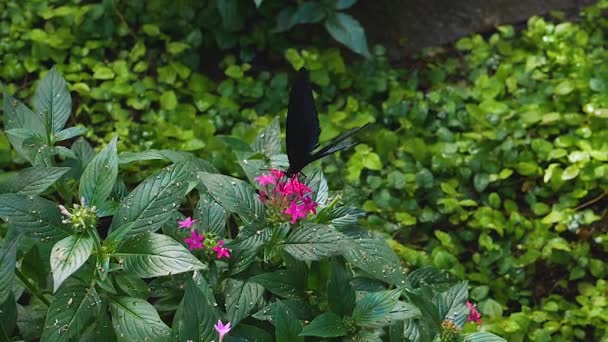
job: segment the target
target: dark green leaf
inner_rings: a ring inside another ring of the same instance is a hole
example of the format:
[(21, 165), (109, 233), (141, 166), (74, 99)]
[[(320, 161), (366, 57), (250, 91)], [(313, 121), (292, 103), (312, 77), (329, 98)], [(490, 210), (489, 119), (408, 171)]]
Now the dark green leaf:
[(19, 194), (0, 194), (0, 217), (6, 222), (18, 226), (20, 231), (43, 242), (58, 240), (67, 236), (69, 232), (66, 225), (63, 224), (59, 209), (56, 204), (48, 200), (38, 197)]
[(217, 3), (220, 14), (225, 28), (230, 31), (237, 31), (241, 29), (244, 23), (244, 20), (239, 8), (239, 0), (224, 0)]
[(48, 127), (51, 127), (53, 132), (58, 132), (62, 130), (70, 116), (72, 102), (67, 86), (66, 82), (56, 68), (52, 68), (39, 83), (35, 93), (33, 101), (36, 112), (42, 114), (44, 119), (49, 114), (48, 120), (43, 121), (49, 123)]
[(355, 304), (356, 294), (350, 283), (351, 278), (352, 278), (342, 261), (338, 259), (334, 258), (331, 263), (332, 267), (330, 276), (327, 283), (327, 301), (331, 311), (341, 316), (346, 316), (351, 314)]
[(364, 56), (370, 56), (367, 44), (367, 41), (364, 29), (356, 19), (347, 14), (337, 12), (329, 16), (325, 22), (325, 27), (332, 37), (339, 42), (343, 44), (353, 51)]
[(44, 329), (41, 340), (46, 342), (57, 341), (70, 341), (78, 335), (98, 314), (100, 310), (100, 299), (94, 288), (88, 288), (81, 285), (75, 286), (65, 287), (55, 295), (54, 299), (48, 310)]
[(121, 263), (126, 271), (142, 278), (154, 277), (182, 273), (205, 268), (205, 266), (192, 255), (186, 248), (176, 241), (166, 235), (153, 233), (146, 233), (137, 235), (131, 237), (122, 244), (114, 255)]
[(83, 134), (87, 132), (88, 129), (85, 127), (70, 127), (66, 129), (64, 129), (56, 133), (54, 137), (55, 141), (62, 141), (70, 139)]
[(279, 118), (275, 117), (259, 136), (257, 136), (256, 140), (252, 143), (251, 148), (256, 152), (262, 153), (269, 157), (273, 155), (279, 154), (281, 151), (281, 146), (282, 142), (280, 138), (280, 127)]
[(468, 286), (467, 282), (461, 282), (451, 287), (449, 290), (434, 296), (433, 301), (439, 311), (439, 315), (441, 319), (449, 319), (455, 322), (458, 326), (462, 327), (466, 321), (469, 311), (466, 305), (466, 302), (468, 298)]
[(289, 308), (299, 320), (309, 320), (312, 316), (312, 310), (309, 305), (305, 300), (289, 300), (283, 300), (279, 302), (275, 302), (268, 305), (259, 311), (252, 315), (255, 319), (268, 321), (272, 321), (273, 317), (277, 316), (276, 310), (279, 304), (281, 303)]
[(115, 183), (118, 172), (118, 162), (116, 145), (117, 137), (114, 137), (108, 145), (97, 155), (89, 162), (80, 179), (79, 198), (85, 198), (86, 202), (89, 206), (98, 206), (106, 200), (112, 191)]
[(402, 290), (396, 289), (397, 290), (383, 291), (371, 293), (367, 293), (364, 297), (357, 301), (356, 305), (353, 312), (352, 317), (354, 321), (358, 326), (367, 327), (374, 327), (379, 326), (378, 322), (381, 322), (385, 316), (389, 314), (397, 304), (401, 291)]
[[(204, 282), (197, 285), (196, 280), (189, 279), (186, 285), (186, 291), (183, 300), (183, 306), (181, 315), (176, 315), (176, 319), (173, 324), (174, 334), (178, 336), (179, 341), (193, 340), (194, 341), (211, 341), (217, 337), (214, 326), (219, 317), (214, 309), (215, 301), (211, 296), (212, 289)], [(198, 274), (195, 278), (202, 277)]]
[(326, 13), (321, 3), (314, 1), (305, 1), (300, 3), (295, 13), (296, 19), (299, 24), (316, 23), (324, 19), (326, 15)]
[(6, 179), (0, 186), (0, 193), (19, 193), (25, 195), (37, 195), (43, 192), (71, 169), (64, 167), (31, 167), (19, 171), (13, 176)]
[(505, 342), (508, 341), (504, 339), (493, 334), (486, 332), (474, 332), (476, 333), (472, 333), (464, 335), (464, 342)]
[(342, 10), (347, 9), (353, 6), (357, 1), (358, 0), (336, 0), (334, 7), (337, 10)]
[(302, 336), (313, 336), (326, 338), (333, 337), (337, 337), (346, 335), (346, 330), (342, 323), (342, 318), (334, 313), (325, 313), (318, 316), (305, 327), (299, 335)]
[(295, 299), (297, 299), (303, 296), (305, 281), (303, 274), (297, 272), (286, 270), (280, 270), (274, 272), (259, 274), (250, 278), (250, 280), (259, 284), (269, 291), (281, 297)]
[(264, 206), (259, 200), (254, 190), (246, 183), (235, 178), (218, 174), (213, 174), (201, 172), (199, 174), (202, 182), (214, 199), (224, 207), (227, 211), (235, 213), (246, 222), (250, 222), (256, 219), (264, 217)]
[(264, 288), (260, 285), (256, 283), (248, 282), (230, 278), (226, 280), (224, 294), (225, 292), (225, 303), (228, 320), (235, 326), (244, 318), (248, 315), (250, 311), (254, 308), (264, 292)]
[[(42, 137), (46, 137), (46, 132), (44, 123), (39, 115), (37, 115), (22, 103), (11, 96), (8, 93), (4, 92), (4, 132), (15, 129), (22, 129), (28, 132), (32, 135), (38, 135)], [(15, 149), (19, 155), (24, 157), (25, 153), (22, 146), (23, 145), (24, 137), (19, 135), (11, 135), (7, 134), (9, 140), (11, 144)]]
[(318, 206), (324, 206), (327, 202), (329, 195), (329, 190), (328, 185), (321, 168), (315, 168), (308, 176), (306, 180), (307, 185), (313, 190), (312, 199), (320, 205)]
[(341, 254), (343, 250), (343, 241), (348, 238), (330, 226), (322, 225), (302, 225), (296, 229), (292, 230), (285, 241), (279, 244), (283, 249), (297, 259), (309, 261), (321, 259), (336, 255)]
[(276, 315), (274, 318), (275, 330), (275, 334), (276, 342), (304, 342), (304, 337), (298, 335), (302, 332), (302, 325), (297, 319), (292, 311), (286, 306), (279, 302), (276, 309)]
[(15, 273), (16, 257), (17, 246), (19, 241), (19, 237), (9, 242), (4, 248), (0, 249), (0, 304), (4, 303), (12, 292)]
[(200, 197), (196, 207), (194, 217), (200, 220), (200, 227), (205, 231), (212, 232), (222, 238), (226, 233), (226, 228), (227, 216), (225, 209), (218, 203), (207, 193), (200, 193)]
[(171, 330), (160, 318), (157, 311), (151, 304), (144, 300), (137, 298), (121, 297), (110, 300), (110, 308), (112, 316), (112, 322), (118, 341), (171, 341)]
[(12, 293), (9, 293), (9, 297), (2, 303), (0, 303), (0, 340), (5, 341), (10, 341), (13, 336), (13, 332), (16, 324), (17, 318), (17, 307), (15, 299)]
[(50, 262), (54, 283), (54, 291), (56, 291), (63, 282), (66, 279), (73, 273), (77, 271), (88, 259), (92, 252), (94, 241), (88, 234), (78, 234), (69, 236), (57, 242), (53, 247), (51, 254)]

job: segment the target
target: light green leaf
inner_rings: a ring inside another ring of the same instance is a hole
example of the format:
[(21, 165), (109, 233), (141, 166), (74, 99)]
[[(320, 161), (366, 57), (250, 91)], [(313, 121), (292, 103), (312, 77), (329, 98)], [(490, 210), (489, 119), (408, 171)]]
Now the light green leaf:
[(105, 201), (112, 191), (118, 172), (118, 161), (116, 145), (117, 137), (114, 137), (108, 145), (97, 155), (89, 162), (80, 179), (79, 197), (85, 199), (88, 206), (99, 206)]
[(206, 267), (197, 259), (182, 245), (168, 236), (162, 234), (150, 233), (145, 233), (132, 236), (121, 245), (114, 255), (123, 266), (126, 271), (143, 278), (162, 276), (197, 270)]
[(68, 227), (62, 223), (62, 218), (57, 204), (45, 199), (39, 197), (20, 194), (0, 194), (0, 216), (5, 222), (16, 225), (21, 231), (34, 238), (38, 239), (42, 242), (52, 242), (65, 237), (70, 234)]
[(229, 212), (235, 213), (246, 222), (250, 222), (256, 219), (264, 217), (264, 206), (258, 199), (258, 197), (249, 184), (235, 178), (218, 174), (212, 174), (203, 172), (199, 172), (200, 179), (213, 198), (225, 208)]
[(94, 287), (88, 288), (82, 285), (65, 287), (54, 296), (54, 299), (48, 310), (41, 341), (48, 342), (70, 341), (74, 340), (85, 327), (97, 316), (101, 309), (101, 301)]
[(85, 127), (69, 127), (69, 128), (61, 130), (54, 135), (54, 140), (57, 141), (62, 141), (70, 139), (74, 137), (79, 136), (87, 132), (89, 130)]
[(37, 195), (43, 192), (65, 174), (71, 168), (63, 167), (31, 167), (19, 171), (14, 175), (5, 179), (0, 186), (0, 193), (17, 193), (25, 195)]
[(112, 316), (112, 322), (118, 341), (124, 342), (135, 341), (171, 341), (171, 330), (160, 318), (154, 306), (142, 299), (129, 297), (121, 297), (110, 300), (110, 308)]
[(343, 241), (348, 238), (330, 226), (314, 224), (305, 224), (291, 231), (286, 240), (277, 245), (281, 247), (287, 252), (297, 259), (307, 261), (319, 260), (336, 255), (341, 254), (344, 246)]
[(303, 329), (299, 336), (311, 336), (327, 338), (332, 337), (338, 337), (346, 335), (346, 330), (342, 323), (342, 318), (334, 313), (324, 313), (316, 317), (307, 325)]
[(57, 242), (52, 249), (50, 258), (50, 262), (54, 283), (54, 291), (56, 291), (66, 278), (79, 269), (87, 260), (91, 254), (94, 243), (93, 239), (87, 234), (78, 234), (69, 236)]
[(177, 97), (174, 91), (170, 90), (169, 91), (165, 91), (160, 97), (160, 104), (162, 109), (170, 111), (174, 110), (177, 106), (178, 104)]
[(40, 82), (36, 90), (33, 101), (36, 112), (41, 115), (47, 127), (51, 127), (53, 132), (58, 132), (62, 130), (70, 116), (72, 101), (65, 81), (56, 68), (52, 68)]
[(370, 56), (364, 29), (356, 19), (349, 15), (344, 13), (336, 12), (329, 16), (325, 22), (325, 27), (332, 37), (339, 42), (343, 44), (353, 51), (366, 57)]

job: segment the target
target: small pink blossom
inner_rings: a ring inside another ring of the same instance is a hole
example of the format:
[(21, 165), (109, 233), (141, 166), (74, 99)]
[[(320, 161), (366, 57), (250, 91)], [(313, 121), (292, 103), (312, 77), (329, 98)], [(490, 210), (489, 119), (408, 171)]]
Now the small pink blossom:
[(224, 243), (224, 241), (223, 240), (219, 240), (218, 243), (219, 244), (211, 249), (217, 253), (217, 259), (220, 259), (225, 256), (228, 260), (231, 257), (229, 249), (223, 247)]
[(218, 320), (217, 324), (214, 325), (215, 330), (218, 332), (219, 336), (219, 342), (222, 342), (224, 337), (231, 329), (231, 323), (229, 322), (224, 325), (222, 321), (220, 320)]
[(179, 221), (178, 222), (178, 228), (185, 228), (190, 229), (194, 223), (198, 222), (200, 220), (195, 219), (191, 219), (191, 217), (187, 217), (186, 219)]
[(189, 246), (189, 250), (192, 251), (196, 249), (203, 249), (202, 241), (204, 240), (206, 234), (202, 234), (198, 235), (195, 229), (191, 233), (190, 237), (184, 239), (184, 242), (188, 244)]
[(60, 210), (63, 215), (67, 217), (70, 217), (71, 215), (65, 206), (61, 205), (59, 205)]
[(285, 174), (285, 172), (281, 170), (274, 169), (270, 169), (271, 174), (277, 179), (277, 180), (282, 178)]
[(307, 212), (303, 210), (304, 208), (303, 206), (299, 205), (294, 201), (293, 200), (290, 204), (289, 208), (284, 211), (285, 214), (291, 215), (291, 223), (294, 224), (297, 222), (298, 218), (305, 218), (307, 214)]
[(261, 186), (273, 185), (276, 184), (276, 179), (274, 175), (270, 174), (263, 174), (259, 176), (254, 178), (258, 183)]
[(311, 197), (310, 196), (306, 196), (302, 198), (303, 208), (304, 206), (304, 211), (309, 212), (311, 212), (316, 215), (316, 212), (317, 202), (313, 201)]
[(469, 309), (469, 315), (467, 319), (467, 322), (474, 322), (478, 324), (481, 323), (481, 315), (477, 309), (475, 305), (468, 301), (467, 302), (466, 304)]

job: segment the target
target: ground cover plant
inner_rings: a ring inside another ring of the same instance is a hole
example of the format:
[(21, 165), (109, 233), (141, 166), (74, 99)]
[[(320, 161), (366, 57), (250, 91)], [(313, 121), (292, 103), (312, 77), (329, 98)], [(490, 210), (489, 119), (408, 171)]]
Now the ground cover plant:
[[(32, 164), (0, 184), (0, 217), (8, 226), (0, 253), (0, 331), (2, 338), (50, 341), (142, 341), (304, 341), (327, 340), (378, 341), (389, 340), (504, 341), (487, 332), (462, 333), (466, 321), (479, 321), (479, 314), (468, 301), (468, 284), (430, 267), (406, 273), (389, 245), (357, 224), (364, 212), (331, 195), (323, 173), (317, 169), (303, 182), (285, 175), (278, 119), (273, 121), (257, 138), (248, 151), (236, 155), (249, 182), (221, 174), (209, 163), (188, 153), (168, 150), (118, 154), (116, 137), (97, 153), (80, 137), (69, 147), (59, 144), (77, 137), (83, 129), (65, 126), (71, 112), (72, 100), (64, 80), (56, 69), (51, 69), (40, 82), (33, 99), (34, 111), (9, 94), (4, 94), (5, 133), (21, 157)], [(173, 163), (129, 190), (119, 175), (119, 165), (153, 158), (167, 159)]]
[[(375, 134), (362, 135), (358, 148), (323, 163), (323, 173), (331, 189), (338, 190), (345, 204), (362, 208), (368, 213), (359, 223), (383, 235), (410, 271), (431, 264), (470, 282), (472, 299), (483, 316), (481, 327), (513, 341), (549, 341), (600, 340), (606, 336), (606, 285), (605, 176), (606, 50), (606, 1), (600, 1), (573, 19), (556, 12), (546, 18), (531, 18), (521, 29), (498, 27), (496, 33), (466, 37), (453, 47), (427, 50), (406, 67), (390, 66), (380, 46), (371, 49), (372, 58), (345, 62), (345, 55), (314, 34), (306, 41), (296, 25), (288, 36), (259, 34), (270, 30), (257, 29), (218, 54), (224, 34), (207, 34), (211, 28), (198, 27), (204, 38), (199, 45), (196, 30), (189, 30), (190, 14), (173, 5), (168, 11), (155, 11), (151, 8), (99, 6), (8, 1), (0, 4), (0, 55), (0, 81), (6, 92), (20, 99), (32, 99), (37, 81), (54, 63), (66, 78), (74, 100), (70, 125), (94, 127), (81, 132), (98, 150), (118, 134), (117, 149), (126, 153), (119, 159), (122, 178), (129, 189), (165, 165), (167, 158), (180, 158), (172, 150), (186, 151), (206, 160), (220, 173), (257, 183), (246, 174), (243, 161), (260, 132), (277, 116), (284, 118), (291, 70), (304, 66), (311, 70), (323, 131), (320, 140), (327, 141), (345, 130), (375, 121)], [(15, 152), (5, 134), (0, 139), (0, 163), (5, 171), (20, 169), (28, 161)], [(129, 152), (148, 152), (131, 156), (146, 160), (129, 162)], [(98, 31), (99, 22), (112, 29)]]

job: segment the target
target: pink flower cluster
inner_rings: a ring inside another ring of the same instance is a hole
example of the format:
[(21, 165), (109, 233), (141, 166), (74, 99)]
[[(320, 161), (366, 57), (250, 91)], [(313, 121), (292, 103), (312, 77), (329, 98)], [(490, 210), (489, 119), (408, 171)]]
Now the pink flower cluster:
[[(199, 235), (197, 231), (191, 226), (195, 223), (199, 221), (188, 217), (187, 218), (178, 222), (178, 228), (185, 228), (191, 230), (191, 235), (183, 240), (189, 245), (189, 250), (192, 251), (198, 249), (204, 249), (203, 242), (205, 240), (205, 236), (204, 232)], [(216, 245), (211, 248), (217, 255), (217, 259), (221, 259), (223, 256), (230, 260), (230, 249), (223, 247), (224, 243), (224, 240), (219, 240)]]
[(474, 322), (478, 324), (481, 323), (481, 315), (479, 311), (477, 310), (476, 305), (475, 305), (470, 302), (468, 300), (466, 304), (469, 309), (469, 315), (467, 319), (467, 322)]
[(313, 201), (310, 195), (314, 192), (307, 185), (299, 181), (297, 176), (290, 178), (285, 177), (284, 171), (272, 169), (267, 173), (263, 174), (255, 178), (255, 179), (262, 188), (259, 194), (259, 198), (269, 209), (282, 215), (289, 215), (291, 218), (291, 223), (295, 224), (299, 218), (306, 218), (309, 213), (316, 214), (317, 202)]

